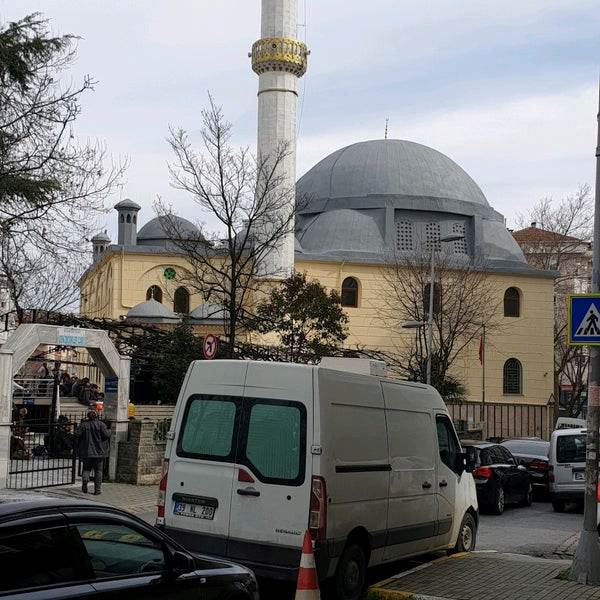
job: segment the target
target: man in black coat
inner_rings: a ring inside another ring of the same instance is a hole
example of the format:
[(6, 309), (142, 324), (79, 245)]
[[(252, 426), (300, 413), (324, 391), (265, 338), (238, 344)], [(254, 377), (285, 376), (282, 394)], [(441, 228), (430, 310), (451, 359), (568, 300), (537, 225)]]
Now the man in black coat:
[(98, 496), (101, 492), (101, 488), (104, 460), (108, 455), (109, 447), (110, 431), (102, 421), (98, 419), (98, 415), (95, 410), (90, 410), (87, 414), (87, 419), (83, 421), (78, 427), (75, 433), (77, 454), (83, 462), (82, 481), (82, 491), (87, 494), (90, 475), (90, 471), (94, 470), (94, 494)]

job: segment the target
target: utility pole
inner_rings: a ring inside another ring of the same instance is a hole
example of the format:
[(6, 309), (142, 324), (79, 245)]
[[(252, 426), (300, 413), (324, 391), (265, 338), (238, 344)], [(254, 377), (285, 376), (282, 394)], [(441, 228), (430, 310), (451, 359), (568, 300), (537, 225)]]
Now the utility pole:
[[(593, 345), (590, 349), (590, 361), (588, 381), (588, 405), (586, 427), (586, 462), (584, 524), (570, 573), (570, 580), (591, 585), (600, 585), (600, 539), (597, 529), (597, 498), (599, 450), (600, 410), (600, 347)], [(600, 84), (599, 86), (598, 137), (596, 151), (596, 174), (595, 197), (594, 235), (592, 278), (592, 293), (600, 293)]]

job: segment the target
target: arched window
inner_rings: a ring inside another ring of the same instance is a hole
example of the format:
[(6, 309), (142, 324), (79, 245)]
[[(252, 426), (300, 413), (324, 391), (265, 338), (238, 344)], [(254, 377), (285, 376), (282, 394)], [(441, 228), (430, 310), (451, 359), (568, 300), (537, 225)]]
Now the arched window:
[(505, 362), (503, 372), (503, 394), (522, 394), (522, 366), (519, 360), (515, 358), (510, 358)]
[(190, 295), (188, 291), (185, 287), (180, 287), (176, 289), (174, 296), (174, 312), (182, 314), (188, 314), (190, 305)]
[(131, 223), (131, 214), (127, 214), (126, 222), (129, 223)]
[(158, 285), (154, 285), (147, 289), (146, 298), (146, 300), (154, 299), (162, 304), (163, 296), (162, 290)]
[(341, 305), (345, 307), (358, 307), (358, 293), (359, 289), (358, 282), (355, 278), (351, 277), (343, 279), (341, 290)]
[[(435, 282), (433, 289), (433, 314), (439, 314), (441, 309), (441, 295), (442, 291), (440, 282)], [(430, 290), (431, 285), (428, 283), (424, 286), (423, 297), (423, 314), (428, 316), (429, 312)]]
[(133, 217), (133, 223), (136, 224), (137, 224), (137, 217), (135, 214)]
[(520, 317), (520, 293), (518, 289), (513, 287), (509, 287), (505, 292), (504, 297), (504, 317)]
[(125, 218), (123, 214), (121, 214), (120, 217), (120, 222), (123, 223), (125, 222)]

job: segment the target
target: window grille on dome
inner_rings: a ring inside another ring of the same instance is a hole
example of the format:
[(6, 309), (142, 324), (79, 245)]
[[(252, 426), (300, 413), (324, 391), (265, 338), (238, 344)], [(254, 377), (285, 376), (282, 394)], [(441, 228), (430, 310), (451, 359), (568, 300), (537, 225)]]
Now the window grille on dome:
[(431, 222), (426, 224), (425, 232), (426, 234), (426, 247), (428, 251), (435, 249), (435, 251), (440, 251), (441, 248), (440, 237), (441, 232), (440, 223)]
[(465, 227), (464, 223), (453, 223), (452, 228), (452, 235), (462, 235), (463, 239), (453, 241), (453, 250), (454, 254), (467, 254), (467, 244)]
[(412, 251), (414, 246), (413, 245), (413, 230), (412, 223), (408, 221), (396, 221), (396, 244), (397, 250), (402, 251)]

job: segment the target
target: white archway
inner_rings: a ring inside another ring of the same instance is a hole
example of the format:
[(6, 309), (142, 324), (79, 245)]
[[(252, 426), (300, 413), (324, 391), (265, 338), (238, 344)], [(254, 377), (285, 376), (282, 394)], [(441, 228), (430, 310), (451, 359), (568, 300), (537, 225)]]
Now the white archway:
[(106, 378), (118, 378), (118, 390), (116, 396), (105, 398), (105, 410), (106, 418), (111, 421), (112, 432), (109, 471), (110, 478), (114, 480), (116, 473), (118, 442), (126, 440), (127, 436), (130, 371), (130, 358), (120, 355), (106, 331), (82, 328), (73, 328), (42, 324), (23, 324), (16, 329), (6, 343), (0, 347), (0, 488), (6, 488), (10, 461), (10, 430), (12, 409), (13, 377), (40, 345), (67, 346), (86, 348), (95, 363)]

